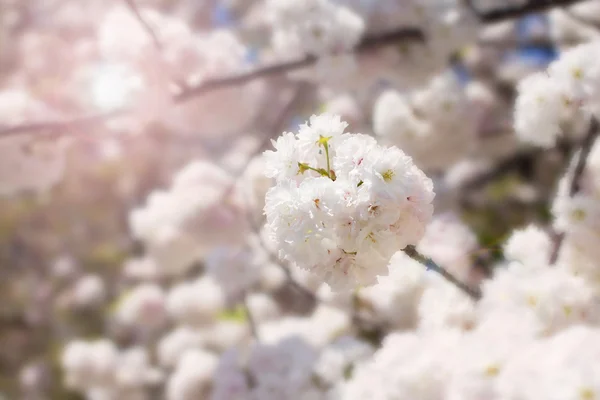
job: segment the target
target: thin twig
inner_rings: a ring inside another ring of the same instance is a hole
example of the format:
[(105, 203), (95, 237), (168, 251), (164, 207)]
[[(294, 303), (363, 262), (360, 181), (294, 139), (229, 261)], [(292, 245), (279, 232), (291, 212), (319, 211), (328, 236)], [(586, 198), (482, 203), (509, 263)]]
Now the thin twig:
[[(600, 125), (598, 121), (595, 117), (592, 116), (588, 132), (581, 145), (577, 161), (571, 180), (568, 193), (570, 198), (574, 196), (580, 191), (580, 182), (590, 153), (593, 145), (600, 132)], [(564, 231), (560, 233), (554, 233), (552, 236), (553, 246), (549, 262), (552, 264), (556, 263), (561, 248), (565, 237)]]
[(252, 335), (258, 342), (259, 340), (259, 335), (256, 323), (253, 316), (248, 304), (248, 295), (246, 292), (243, 297), (242, 303), (248, 324), (249, 327)]
[(136, 4), (134, 0), (123, 0), (135, 16), (138, 21), (143, 28), (152, 39), (153, 43), (157, 50), (162, 51), (162, 45), (157, 35), (152, 27), (148, 23), (142, 15)]
[[(141, 26), (146, 32), (151, 39), (154, 46), (160, 55), (164, 56), (163, 52), (164, 48), (158, 36), (155, 31), (148, 22), (143, 16), (141, 12), (137, 6), (134, 0), (124, 0), (127, 6), (132, 12), (138, 21)], [(183, 91), (187, 89), (186, 81), (176, 77), (173, 77), (173, 82), (177, 87), (179, 91)]]
[(477, 288), (473, 288), (462, 282), (436, 263), (430, 258), (423, 255), (413, 246), (407, 246), (403, 251), (414, 260), (425, 266), (428, 270), (432, 270), (439, 274), (449, 282), (464, 292), (474, 300), (478, 300), (482, 297), (480, 290)]

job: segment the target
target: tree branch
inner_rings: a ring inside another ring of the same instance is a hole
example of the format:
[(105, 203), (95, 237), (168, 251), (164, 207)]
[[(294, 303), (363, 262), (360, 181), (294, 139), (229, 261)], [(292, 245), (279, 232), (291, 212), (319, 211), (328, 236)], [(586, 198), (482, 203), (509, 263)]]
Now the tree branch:
[(584, 1), (582, 0), (533, 0), (521, 6), (513, 6), (481, 13), (480, 16), (483, 22), (488, 23), (492, 23), (501, 22), (506, 20), (523, 16), (529, 14), (547, 11), (552, 8), (561, 7), (565, 7)]
[[(228, 77), (212, 79), (202, 82), (195, 86), (191, 86), (174, 97), (176, 102), (186, 101), (190, 98), (213, 90), (227, 88), (242, 85), (260, 78), (271, 77), (287, 73), (313, 65), (320, 59), (313, 55), (308, 55), (300, 59), (264, 66), (251, 71)], [(403, 41), (426, 41), (423, 34), (418, 28), (402, 28), (397, 30), (375, 35), (367, 36), (355, 47), (354, 52), (359, 53), (373, 50), (391, 44)]]
[(244, 293), (242, 301), (242, 305), (244, 310), (250, 331), (253, 337), (258, 341), (260, 340), (256, 322), (253, 316), (249, 306), (248, 303), (248, 293)]
[(477, 288), (472, 288), (459, 280), (446, 270), (433, 261), (432, 259), (423, 255), (413, 246), (407, 246), (403, 251), (411, 258), (425, 266), (428, 270), (432, 270), (441, 275), (442, 277), (462, 291), (474, 300), (478, 300), (482, 297), (481, 291)]
[(67, 131), (92, 124), (101, 123), (113, 118), (127, 114), (128, 110), (126, 108), (117, 110), (92, 114), (85, 116), (75, 117), (70, 119), (51, 121), (28, 123), (1, 128), (0, 126), (0, 138), (7, 136), (32, 132), (42, 132), (53, 133), (59, 131)]
[[(173, 97), (176, 103), (184, 102), (194, 97), (214, 90), (238, 86), (259, 79), (283, 74), (313, 65), (319, 60), (316, 56), (309, 55), (299, 59), (260, 67), (248, 72), (241, 73), (233, 76), (211, 79), (202, 82), (194, 86), (185, 87)], [(533, 0), (522, 7), (512, 7), (480, 13), (480, 19), (485, 23), (493, 23), (523, 16), (530, 13), (545, 11), (553, 7), (568, 6), (584, 0)], [(0, 137), (32, 131), (50, 131), (63, 130), (73, 125), (79, 126), (98, 122), (119, 115), (127, 114), (127, 110), (122, 109), (116, 111), (100, 114), (90, 117), (86, 116), (65, 121), (19, 125), (0, 130)], [(401, 28), (396, 30), (385, 33), (366, 36), (355, 48), (354, 52), (358, 53), (370, 51), (388, 45), (405, 41), (424, 41), (425, 37), (422, 31), (416, 28)], [(141, 17), (132, 0), (125, 0), (141, 22), (153, 37), (156, 43), (160, 44), (154, 33)]]
[[(595, 117), (592, 116), (588, 132), (581, 145), (577, 162), (574, 169), (569, 188), (569, 198), (574, 196), (580, 191), (580, 181), (584, 171), (590, 153), (594, 143), (600, 132), (600, 125), (598, 121)], [(556, 263), (561, 248), (564, 241), (565, 235), (564, 233), (555, 233), (552, 235), (553, 245), (552, 251), (549, 262), (552, 264)]]

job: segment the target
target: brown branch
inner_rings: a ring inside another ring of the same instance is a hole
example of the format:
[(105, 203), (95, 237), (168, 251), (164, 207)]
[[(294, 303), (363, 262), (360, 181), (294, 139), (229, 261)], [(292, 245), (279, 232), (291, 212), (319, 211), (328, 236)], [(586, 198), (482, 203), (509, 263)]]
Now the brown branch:
[[(588, 132), (581, 145), (577, 161), (571, 180), (568, 193), (569, 197), (575, 196), (580, 190), (580, 181), (585, 169), (586, 163), (594, 143), (600, 132), (600, 126), (598, 120), (594, 117), (592, 117), (588, 131)], [(561, 248), (565, 238), (564, 232), (552, 234), (553, 247), (549, 262), (552, 264), (556, 263)]]
[(529, 14), (547, 11), (550, 9), (560, 7), (567, 7), (583, 1), (584, 0), (533, 0), (523, 5), (504, 8), (480, 13), (481, 20), (485, 23), (492, 23), (501, 22), (509, 19), (521, 17)]

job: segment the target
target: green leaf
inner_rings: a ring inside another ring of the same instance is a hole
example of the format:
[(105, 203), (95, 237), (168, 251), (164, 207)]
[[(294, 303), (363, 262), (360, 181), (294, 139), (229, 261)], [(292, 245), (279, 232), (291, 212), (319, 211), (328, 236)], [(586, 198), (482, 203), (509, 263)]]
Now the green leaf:
[(220, 321), (230, 321), (243, 323), (247, 321), (247, 315), (245, 310), (243, 306), (240, 305), (231, 309), (227, 309), (220, 312), (216, 318)]

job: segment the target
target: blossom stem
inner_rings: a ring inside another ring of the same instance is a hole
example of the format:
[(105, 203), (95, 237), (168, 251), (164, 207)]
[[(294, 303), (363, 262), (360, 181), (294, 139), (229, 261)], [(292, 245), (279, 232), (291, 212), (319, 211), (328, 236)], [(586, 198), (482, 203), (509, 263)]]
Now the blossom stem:
[(432, 259), (420, 253), (415, 247), (411, 245), (402, 250), (411, 258), (425, 266), (428, 270), (432, 270), (439, 274), (449, 282), (454, 285), (468, 295), (474, 300), (478, 300), (482, 297), (481, 292), (478, 288), (473, 288), (462, 282), (446, 270), (433, 261)]
[(334, 180), (331, 173), (330, 161), (329, 152), (329, 147), (327, 142), (325, 142), (324, 145), (325, 152), (326, 156), (327, 172), (327, 176), (332, 180)]
[(310, 170), (318, 173), (322, 176), (330, 177), (329, 173), (323, 169), (321, 168), (319, 169), (312, 167), (305, 163), (300, 163), (299, 161), (298, 165), (299, 169), (299, 174), (303, 174), (306, 170)]
[[(588, 157), (596, 139), (600, 133), (600, 122), (594, 117), (592, 117), (587, 135), (582, 141), (578, 158), (569, 187), (569, 196), (572, 197), (578, 193), (580, 189), (580, 181), (586, 165)], [(555, 264), (564, 240), (564, 233), (557, 233), (555, 232), (553, 236), (553, 246), (551, 255), (549, 260), (550, 264)]]
[(259, 338), (257, 326), (250, 309), (248, 305), (248, 294), (246, 293), (245, 292), (242, 303), (244, 311), (246, 315), (246, 317), (252, 336), (259, 342)]

